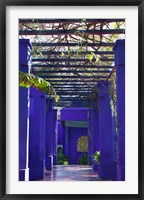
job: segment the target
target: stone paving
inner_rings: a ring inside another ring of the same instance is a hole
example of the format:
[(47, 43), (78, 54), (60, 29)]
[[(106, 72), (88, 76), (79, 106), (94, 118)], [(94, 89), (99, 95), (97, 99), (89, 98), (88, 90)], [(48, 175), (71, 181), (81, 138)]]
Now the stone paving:
[(92, 166), (84, 165), (58, 165), (53, 167), (53, 170), (46, 170), (45, 175), (45, 179), (41, 181), (100, 181), (100, 178), (98, 177), (98, 173), (93, 171), (92, 168)]

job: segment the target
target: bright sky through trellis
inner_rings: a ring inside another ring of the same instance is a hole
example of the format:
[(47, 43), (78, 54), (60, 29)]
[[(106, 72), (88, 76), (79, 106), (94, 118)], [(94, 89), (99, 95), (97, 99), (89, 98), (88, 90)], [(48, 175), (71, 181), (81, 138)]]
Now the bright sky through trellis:
[[(34, 74), (44, 78), (51, 83), (56, 90), (60, 97), (65, 97), (71, 99), (75, 96), (70, 94), (67, 97), (65, 94), (66, 92), (61, 88), (57, 91), (57, 86), (61, 84), (78, 88), (80, 84), (84, 83), (85, 87), (86, 86), (96, 85), (97, 82), (106, 81), (110, 81), (113, 73), (115, 73), (113, 47), (116, 40), (125, 38), (125, 19), (19, 19), (19, 38), (24, 38), (29, 39), (32, 43), (33, 47), (32, 54), (32, 69), (31, 73), (35, 73)], [(88, 88), (91, 93), (87, 98), (87, 92), (83, 86), (83, 95), (85, 92), (85, 101), (94, 93), (94, 89), (90, 87)], [(82, 97), (80, 89), (76, 89), (75, 92), (78, 96), (78, 99)]]

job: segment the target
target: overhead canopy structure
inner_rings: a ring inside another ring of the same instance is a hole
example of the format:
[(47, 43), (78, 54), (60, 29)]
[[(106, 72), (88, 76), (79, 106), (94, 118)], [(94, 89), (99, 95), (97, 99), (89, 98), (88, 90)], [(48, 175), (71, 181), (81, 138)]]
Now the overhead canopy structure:
[(43, 78), (51, 83), (60, 97), (59, 103), (55, 103), (55, 106), (65, 107), (68, 106), (90, 106), (91, 97), (96, 94), (97, 89), (96, 86), (98, 82), (106, 81), (110, 81), (111, 75), (115, 72), (113, 47), (117, 39), (123, 39), (125, 36), (125, 19), (19, 19), (19, 34), (20, 38), (31, 38), (33, 48), (32, 51), (32, 69), (31, 73)]

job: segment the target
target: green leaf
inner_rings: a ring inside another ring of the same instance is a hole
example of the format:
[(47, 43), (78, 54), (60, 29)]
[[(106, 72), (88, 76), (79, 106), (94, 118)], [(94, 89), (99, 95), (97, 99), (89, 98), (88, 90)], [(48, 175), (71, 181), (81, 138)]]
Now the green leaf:
[(65, 55), (62, 51), (61, 56), (65, 56)]
[(32, 86), (42, 91), (43, 92), (47, 93), (45, 94), (50, 94), (54, 96), (56, 102), (58, 102), (59, 98), (59, 97), (56, 93), (54, 89), (49, 82), (48, 82), (44, 79), (36, 76), (32, 74), (25, 73), (20, 71), (19, 74), (19, 86), (21, 87), (30, 88), (28, 87)]
[(94, 54), (89, 54), (87, 57), (90, 62), (92, 62), (94, 56), (92, 55)]

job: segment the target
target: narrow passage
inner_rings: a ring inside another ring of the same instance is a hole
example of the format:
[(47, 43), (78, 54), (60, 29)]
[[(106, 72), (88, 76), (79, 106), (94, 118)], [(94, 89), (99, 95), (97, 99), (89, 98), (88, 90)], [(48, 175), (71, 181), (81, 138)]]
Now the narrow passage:
[(98, 173), (93, 171), (91, 167), (92, 166), (84, 165), (58, 165), (53, 167), (53, 170), (46, 170), (45, 175), (45, 179), (41, 180), (44, 181), (98, 181), (101, 179), (98, 177)]

